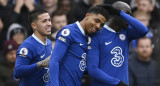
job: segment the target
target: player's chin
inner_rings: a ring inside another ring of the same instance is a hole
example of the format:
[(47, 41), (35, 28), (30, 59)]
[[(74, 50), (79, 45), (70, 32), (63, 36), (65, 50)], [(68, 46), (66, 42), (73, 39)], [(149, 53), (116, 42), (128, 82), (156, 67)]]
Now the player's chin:
[(45, 35), (47, 36), (51, 35), (51, 32), (46, 32)]

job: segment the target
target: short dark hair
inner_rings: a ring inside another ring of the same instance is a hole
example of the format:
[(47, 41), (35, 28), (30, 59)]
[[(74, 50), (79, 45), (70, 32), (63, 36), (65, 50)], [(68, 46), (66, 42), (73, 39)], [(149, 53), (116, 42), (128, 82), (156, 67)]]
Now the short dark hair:
[(108, 11), (106, 11), (108, 10), (104, 8), (99, 5), (98, 5), (91, 7), (88, 11), (88, 13), (92, 13), (99, 14), (103, 15), (106, 19), (108, 19), (110, 15)]
[(43, 9), (37, 9), (33, 11), (29, 14), (28, 18), (30, 23), (31, 23), (36, 20), (37, 20), (39, 15), (44, 13), (48, 13), (49, 12)]

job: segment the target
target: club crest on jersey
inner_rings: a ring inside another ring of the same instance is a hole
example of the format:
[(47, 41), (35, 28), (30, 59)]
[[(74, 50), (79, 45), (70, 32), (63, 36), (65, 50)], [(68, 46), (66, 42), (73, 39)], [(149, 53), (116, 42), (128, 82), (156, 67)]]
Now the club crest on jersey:
[(64, 36), (68, 36), (70, 34), (70, 30), (68, 29), (63, 29), (61, 33), (63, 37)]
[(91, 37), (88, 37), (88, 41), (87, 44), (90, 44), (91, 42)]
[(28, 53), (28, 49), (26, 48), (21, 48), (20, 53), (21, 55), (26, 56)]
[(123, 34), (120, 34), (119, 37), (123, 42), (126, 38), (127, 37)]

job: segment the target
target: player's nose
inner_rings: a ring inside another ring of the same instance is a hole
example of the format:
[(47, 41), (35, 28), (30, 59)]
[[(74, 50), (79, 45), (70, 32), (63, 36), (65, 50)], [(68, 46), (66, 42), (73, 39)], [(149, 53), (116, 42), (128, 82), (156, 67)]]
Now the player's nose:
[(96, 28), (97, 31), (100, 30), (101, 27), (99, 23), (98, 25), (97, 23)]

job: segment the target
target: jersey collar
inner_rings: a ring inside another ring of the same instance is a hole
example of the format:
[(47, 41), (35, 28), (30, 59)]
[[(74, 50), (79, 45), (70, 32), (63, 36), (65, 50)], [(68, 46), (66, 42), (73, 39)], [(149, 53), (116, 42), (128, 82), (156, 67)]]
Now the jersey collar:
[(82, 33), (84, 36), (85, 34), (85, 33), (78, 20), (76, 23), (78, 27)]
[(115, 31), (106, 24), (105, 23), (104, 28), (112, 32), (117, 33)]
[(43, 45), (47, 45), (47, 41), (46, 39), (46, 44), (44, 44), (38, 37), (37, 38), (33, 32), (32, 36), (33, 38)]

